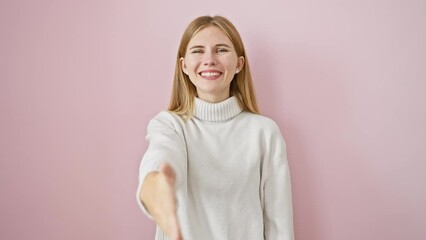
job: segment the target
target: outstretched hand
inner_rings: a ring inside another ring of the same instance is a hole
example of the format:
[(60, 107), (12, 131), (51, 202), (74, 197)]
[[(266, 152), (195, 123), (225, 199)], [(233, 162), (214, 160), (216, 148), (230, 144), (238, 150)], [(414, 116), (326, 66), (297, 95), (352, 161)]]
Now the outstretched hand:
[(165, 233), (170, 240), (183, 240), (176, 211), (177, 209), (177, 202), (175, 188), (176, 175), (172, 167), (166, 163), (162, 163), (158, 172), (150, 173), (146, 178), (141, 190), (141, 199), (144, 204), (153, 218), (159, 226)]

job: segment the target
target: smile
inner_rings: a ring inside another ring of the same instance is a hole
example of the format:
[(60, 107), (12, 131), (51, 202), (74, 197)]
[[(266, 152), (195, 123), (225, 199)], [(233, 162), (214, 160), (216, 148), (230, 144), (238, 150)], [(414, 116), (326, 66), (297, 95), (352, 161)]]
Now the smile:
[(215, 80), (219, 78), (222, 74), (222, 72), (214, 70), (210, 70), (206, 71), (203, 71), (199, 73), (202, 78), (208, 80)]
[(218, 76), (221, 74), (217, 72), (203, 72), (202, 71), (201, 76)]

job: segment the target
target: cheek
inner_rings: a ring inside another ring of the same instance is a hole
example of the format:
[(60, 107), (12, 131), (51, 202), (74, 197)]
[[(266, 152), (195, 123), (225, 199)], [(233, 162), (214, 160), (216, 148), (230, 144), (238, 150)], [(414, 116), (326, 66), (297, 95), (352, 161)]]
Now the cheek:
[(185, 63), (186, 67), (190, 70), (193, 70), (198, 66), (198, 62), (200, 62), (196, 59), (192, 58), (188, 58)]
[(224, 63), (225, 63), (228, 69), (235, 69), (237, 67), (238, 59), (234, 57), (228, 57), (230, 58), (226, 58)]

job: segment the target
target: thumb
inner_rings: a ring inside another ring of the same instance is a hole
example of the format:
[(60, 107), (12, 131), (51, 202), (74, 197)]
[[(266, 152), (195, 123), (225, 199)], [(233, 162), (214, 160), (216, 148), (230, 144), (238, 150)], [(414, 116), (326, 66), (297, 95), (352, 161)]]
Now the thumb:
[(176, 177), (175, 171), (173, 169), (170, 164), (164, 162), (160, 165), (159, 172), (160, 172), (166, 175), (170, 182), (174, 185)]

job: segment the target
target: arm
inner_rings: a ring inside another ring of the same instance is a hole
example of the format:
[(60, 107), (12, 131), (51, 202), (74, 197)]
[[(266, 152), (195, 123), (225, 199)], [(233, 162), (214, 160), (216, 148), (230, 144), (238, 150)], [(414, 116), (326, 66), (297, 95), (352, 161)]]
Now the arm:
[(149, 218), (155, 221), (166, 234), (171, 238), (172, 232), (179, 232), (178, 223), (176, 213), (176, 191), (182, 184), (183, 179), (186, 174), (186, 149), (182, 134), (178, 134), (177, 129), (179, 129), (170, 113), (162, 112), (150, 121), (148, 126), (147, 139), (149, 145), (142, 159), (139, 171), (139, 184), (136, 195), (138, 205)]
[(294, 240), (293, 225), (293, 219), (292, 198), (290, 176), (288, 163), (286, 155), (286, 149), (284, 140), (282, 138), (281, 134), (279, 134), (278, 139), (273, 142), (271, 148), (272, 153), (270, 155), (269, 163), (266, 170), (267, 174), (264, 185), (264, 235), (266, 240)]

